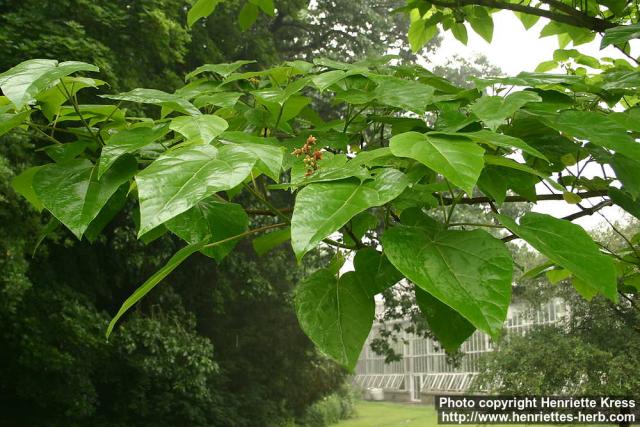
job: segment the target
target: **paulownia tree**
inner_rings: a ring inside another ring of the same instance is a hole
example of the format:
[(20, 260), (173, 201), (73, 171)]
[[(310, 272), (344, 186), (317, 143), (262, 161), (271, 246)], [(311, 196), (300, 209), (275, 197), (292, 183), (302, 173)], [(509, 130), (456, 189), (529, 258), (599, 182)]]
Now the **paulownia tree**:
[[(31, 131), (38, 146), (52, 161), (26, 170), (13, 181), (14, 189), (81, 239), (94, 240), (129, 198), (139, 205), (138, 237), (146, 242), (168, 231), (187, 243), (125, 301), (106, 331), (109, 336), (120, 318), (188, 257), (198, 251), (216, 260), (224, 258), (240, 239), (252, 238), (255, 250), (267, 257), (270, 249), (289, 240), (298, 260), (319, 246), (337, 248), (334, 260), (299, 283), (295, 299), (300, 326), (327, 355), (353, 369), (374, 317), (374, 296), (406, 277), (414, 284), (417, 300), (433, 333), (447, 349), (456, 348), (477, 328), (496, 338), (500, 333), (512, 295), (513, 261), (505, 243), (520, 237), (549, 259), (539, 269), (566, 269), (577, 291), (587, 297), (600, 294), (614, 301), (637, 292), (639, 258), (634, 240), (622, 251), (610, 251), (571, 221), (615, 204), (640, 218), (640, 143), (640, 109), (635, 108), (639, 72), (625, 61), (598, 64), (602, 72), (596, 75), (523, 73), (514, 78), (477, 79), (474, 88), (462, 89), (418, 66), (389, 65), (390, 57), (350, 64), (323, 59), (290, 62), (262, 71), (242, 72), (248, 61), (205, 65), (186, 75), (186, 85), (172, 93), (142, 88), (119, 94), (103, 94), (105, 105), (81, 104), (77, 93), (101, 87), (105, 83), (91, 76), (100, 70), (88, 63), (37, 59), (26, 61), (0, 74), (0, 132)], [(556, 199), (577, 206), (579, 210), (563, 219), (535, 212), (514, 218), (505, 207), (514, 202), (544, 203)], [(467, 205), (481, 206), (487, 220), (457, 222), (455, 210)], [(318, 96), (332, 102), (338, 119), (324, 121), (312, 108)], [(295, 193), (294, 206), (282, 206), (274, 201), (281, 190)], [(238, 202), (241, 192), (265, 206), (253, 210)], [(338, 274), (345, 258), (353, 255), (354, 271)], [(143, 104), (146, 114), (132, 115), (125, 108), (131, 103)], [(489, 89), (512, 88), (507, 96), (490, 95)]]

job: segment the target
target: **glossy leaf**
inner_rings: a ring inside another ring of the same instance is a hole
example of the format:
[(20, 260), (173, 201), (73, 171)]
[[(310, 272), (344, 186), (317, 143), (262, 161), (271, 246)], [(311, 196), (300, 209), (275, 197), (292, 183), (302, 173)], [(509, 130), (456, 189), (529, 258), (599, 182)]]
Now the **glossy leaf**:
[(511, 149), (519, 149), (523, 152), (539, 158), (543, 160), (548, 161), (546, 157), (538, 150), (518, 138), (504, 134), (487, 130), (479, 130), (481, 131), (469, 132), (453, 132), (441, 133), (443, 134), (468, 138), (477, 143), (491, 145)]
[(98, 215), (103, 207), (120, 186), (128, 181), (135, 173), (137, 169), (137, 162), (130, 156), (119, 159), (98, 181), (97, 174), (97, 169), (89, 160), (79, 159), (61, 164), (49, 164), (42, 167), (33, 177), (33, 188), (38, 198), (51, 213), (80, 239), (90, 224)]
[[(170, 220), (166, 223), (166, 227), (173, 233), (191, 245), (207, 239), (211, 244), (243, 233), (248, 230), (249, 218), (241, 205), (218, 201), (210, 198), (197, 203), (194, 207)], [(237, 244), (239, 240), (232, 240), (201, 250), (203, 254), (220, 261), (228, 255)]]
[(345, 225), (351, 218), (370, 207), (381, 206), (400, 195), (408, 183), (405, 175), (397, 170), (388, 168), (380, 171), (372, 179), (363, 182), (353, 179), (323, 183), (313, 183), (302, 189), (298, 194), (296, 198), (291, 224), (292, 246), (298, 260), (325, 238)]
[(585, 140), (587, 140), (595, 144), (622, 154), (631, 159), (640, 158), (640, 144), (627, 134), (627, 130), (622, 125), (603, 114), (589, 111), (585, 111), (567, 110), (551, 117), (544, 118), (543, 121), (549, 126), (568, 135)]
[(470, 110), (487, 125), (490, 129), (495, 130), (503, 123), (505, 119), (509, 117), (529, 102), (538, 102), (542, 101), (539, 95), (534, 92), (528, 91), (521, 91), (509, 95), (505, 97), (495, 96), (483, 96), (476, 101), (470, 106)]
[(425, 317), (429, 326), (430, 331), (434, 334), (440, 344), (449, 352), (454, 352), (472, 335), (476, 328), (470, 322), (448, 306), (418, 286), (414, 287), (417, 306)]
[(609, 45), (613, 44), (622, 46), (632, 39), (640, 38), (640, 23), (635, 23), (637, 24), (624, 25), (606, 29), (603, 37), (602, 38), (600, 48), (603, 49)]
[(371, 76), (370, 78), (378, 84), (373, 93), (377, 101), (382, 104), (404, 109), (420, 114), (423, 114), (426, 110), (426, 106), (432, 102), (434, 93), (434, 88), (415, 81), (404, 80), (396, 77), (388, 76)]
[(177, 95), (168, 93), (154, 89), (137, 88), (131, 91), (114, 95), (101, 95), (101, 97), (110, 99), (147, 104), (157, 105), (187, 114), (194, 115), (202, 114), (195, 106), (185, 99)]
[(215, 115), (202, 114), (195, 116), (179, 116), (171, 120), (170, 129), (179, 133), (189, 142), (205, 144), (209, 144), (216, 137), (228, 128), (228, 123), (220, 117)]
[(8, 113), (0, 114), (0, 136), (23, 124), (24, 121), (29, 118), (30, 113), (29, 111), (25, 111), (20, 113)]
[(189, 27), (192, 27), (197, 20), (207, 17), (213, 13), (217, 5), (224, 0), (197, 0), (195, 4), (191, 8), (188, 12), (187, 17), (187, 23)]
[(54, 84), (53, 86), (37, 95), (36, 99), (43, 113), (48, 120), (52, 121), (59, 111), (62, 105), (67, 102), (70, 96), (74, 96), (82, 89), (91, 87), (96, 88), (107, 83), (101, 80), (83, 77), (68, 76), (60, 79), (58, 84)]
[(615, 267), (611, 258), (601, 253), (596, 244), (586, 232), (579, 225), (544, 214), (536, 213), (528, 213), (521, 218), (519, 225), (512, 219), (503, 215), (498, 216), (500, 222), (548, 258), (572, 273), (595, 291), (600, 293), (613, 301), (617, 301), (617, 291)]
[(284, 158), (284, 147), (269, 144), (270, 139), (256, 137), (246, 133), (233, 131), (234, 132), (225, 132), (219, 139), (223, 142), (232, 142), (234, 147), (239, 151), (243, 151), (253, 156), (257, 159), (256, 167), (259, 171), (278, 183), (282, 170)]
[(98, 180), (111, 166), (115, 161), (123, 155), (129, 153), (133, 153), (157, 140), (165, 135), (169, 131), (165, 125), (151, 127), (137, 127), (123, 130), (113, 135), (106, 141), (106, 145), (102, 149), (98, 170)]
[(11, 183), (12, 189), (29, 201), (29, 202), (39, 213), (44, 207), (42, 203), (36, 194), (33, 185), (33, 178), (35, 175), (43, 166), (35, 166), (26, 169), (12, 180)]
[(372, 248), (365, 248), (357, 251), (353, 261), (355, 272), (364, 283), (363, 287), (372, 297), (384, 291), (397, 283), (403, 279), (403, 275), (391, 264), (385, 255)]
[(87, 63), (74, 61), (60, 62), (48, 59), (32, 59), (21, 63), (14, 67), (0, 74), (0, 88), (5, 96), (12, 102), (17, 110), (34, 100), (38, 94), (47, 89), (54, 83), (61, 78), (80, 71), (88, 71), (95, 72), (99, 71), (98, 67)]
[(256, 161), (255, 157), (236, 149), (232, 146), (223, 146), (219, 150), (209, 145), (196, 145), (168, 152), (160, 157), (136, 176), (140, 205), (141, 220), (139, 234), (141, 236), (150, 230), (196, 205), (200, 201), (217, 192), (229, 190), (239, 185), (250, 173)]
[(193, 71), (186, 75), (187, 80), (191, 79), (205, 72), (209, 72), (217, 74), (223, 77), (227, 77), (244, 65), (254, 63), (257, 61), (249, 60), (240, 60), (230, 63), (210, 64), (206, 64), (201, 66), (197, 68)]
[(483, 158), (484, 150), (476, 144), (464, 138), (445, 138), (436, 134), (424, 134), (416, 132), (408, 132), (391, 137), (390, 147), (393, 154), (400, 157), (408, 157), (418, 161), (442, 175), (455, 185), (461, 188), (469, 194), (471, 194), (483, 168), (484, 162)]
[(504, 243), (482, 230), (462, 231), (451, 231), (432, 226), (413, 226), (399, 225), (385, 231), (382, 237), (382, 241), (385, 253), (394, 266), (415, 284), (457, 312), (475, 326), (495, 338), (499, 335), (506, 317), (511, 295), (512, 265), (511, 256)]
[(334, 272), (328, 269), (324, 269), (316, 272), (298, 284), (295, 295), (295, 304), (297, 316), (301, 327), (322, 352), (351, 370), (353, 370), (373, 323), (375, 311), (375, 304), (373, 298), (363, 289), (359, 280), (355, 277), (355, 273), (350, 272), (337, 279)]
[(146, 281), (129, 297), (125, 301), (117, 313), (110, 322), (106, 332), (106, 338), (110, 336), (116, 324), (123, 315), (141, 299), (147, 294), (160, 282), (165, 278), (192, 254), (203, 249), (207, 242), (203, 241), (195, 244), (189, 245), (176, 252), (162, 268), (155, 273)]

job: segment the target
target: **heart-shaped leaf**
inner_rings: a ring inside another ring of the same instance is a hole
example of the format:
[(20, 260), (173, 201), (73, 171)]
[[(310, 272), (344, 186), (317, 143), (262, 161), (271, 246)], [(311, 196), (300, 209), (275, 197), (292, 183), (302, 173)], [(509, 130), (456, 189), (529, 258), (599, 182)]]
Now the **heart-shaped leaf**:
[(76, 237), (80, 239), (90, 224), (98, 215), (103, 207), (120, 186), (127, 182), (137, 172), (137, 162), (133, 157), (127, 156), (120, 159), (98, 181), (97, 176), (97, 169), (88, 159), (79, 159), (64, 163), (49, 164), (42, 167), (33, 177), (33, 188), (38, 198), (44, 206), (48, 210), (61, 222), (71, 230)]
[(469, 194), (471, 194), (483, 168), (484, 162), (483, 158), (484, 150), (476, 144), (463, 137), (445, 137), (438, 135), (424, 134), (416, 132), (407, 132), (392, 137), (390, 141), (390, 147), (393, 154), (400, 157), (407, 157), (417, 160), (433, 170), (441, 174), (455, 185), (461, 188)]
[(476, 327), (495, 337), (499, 335), (506, 317), (511, 295), (512, 263), (511, 256), (504, 243), (481, 230), (463, 231), (450, 231), (435, 227), (399, 225), (387, 230), (382, 237), (385, 253), (394, 266), (415, 284), (460, 314)]
[(195, 145), (168, 152), (157, 159), (140, 173), (136, 177), (140, 202), (140, 216), (141, 220), (139, 234), (141, 236), (150, 230), (196, 205), (200, 201), (216, 192), (229, 190), (239, 185), (250, 173), (256, 161), (255, 157), (237, 149), (231, 145), (224, 146), (219, 149), (209, 145)]
[(418, 286), (414, 287), (416, 302), (421, 311), (425, 317), (431, 331), (446, 350), (450, 352), (456, 351), (464, 341), (472, 335), (476, 328), (466, 319), (447, 305), (443, 303)]
[(310, 184), (298, 193), (291, 222), (291, 233), (293, 249), (298, 259), (314, 247), (325, 238), (342, 227), (355, 215), (371, 207), (383, 205), (400, 195), (408, 183), (405, 175), (397, 170), (388, 168), (377, 173), (371, 180), (361, 181), (354, 179)]
[(353, 370), (373, 323), (375, 312), (375, 303), (372, 297), (363, 288), (353, 272), (346, 273), (338, 279), (333, 271), (326, 269), (322, 269), (309, 276), (298, 285), (295, 295), (295, 304), (297, 316), (301, 327), (313, 342), (326, 354), (349, 369)]
[(98, 67), (84, 62), (69, 61), (60, 63), (56, 60), (44, 59), (35, 59), (26, 61), (0, 74), (0, 88), (5, 96), (14, 104), (16, 110), (20, 110), (24, 105), (34, 100), (39, 93), (47, 89), (53, 84), (61, 78), (79, 71), (91, 71), (95, 72), (99, 71)]
[(187, 116), (179, 116), (171, 120), (170, 128), (184, 136), (185, 140), (195, 143), (209, 144), (216, 137), (228, 128), (228, 123), (223, 119), (215, 115), (210, 115)]

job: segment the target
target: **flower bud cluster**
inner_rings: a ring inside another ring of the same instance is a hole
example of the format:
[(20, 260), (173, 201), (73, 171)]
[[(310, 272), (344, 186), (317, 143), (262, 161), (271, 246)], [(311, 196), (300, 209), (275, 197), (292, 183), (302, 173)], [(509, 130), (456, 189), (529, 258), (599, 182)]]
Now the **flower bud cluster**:
[(318, 169), (318, 161), (322, 160), (322, 153), (320, 150), (314, 149), (317, 141), (311, 134), (307, 139), (304, 145), (300, 148), (296, 148), (291, 154), (299, 158), (300, 156), (305, 155), (303, 161), (306, 167), (306, 171), (305, 176), (310, 176), (314, 171)]

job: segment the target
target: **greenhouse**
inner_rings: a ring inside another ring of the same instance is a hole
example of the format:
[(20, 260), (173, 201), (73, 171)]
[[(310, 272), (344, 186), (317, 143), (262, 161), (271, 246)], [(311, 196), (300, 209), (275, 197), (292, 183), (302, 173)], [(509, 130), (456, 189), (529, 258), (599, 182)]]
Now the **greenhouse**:
[[(493, 350), (492, 340), (487, 334), (477, 331), (461, 346), (462, 359), (458, 367), (448, 363), (446, 354), (436, 341), (405, 332), (403, 326), (400, 339), (392, 344), (394, 351), (402, 357), (399, 361), (385, 363), (385, 356), (372, 351), (370, 344), (372, 340), (379, 336), (382, 325), (376, 322), (373, 327), (358, 361), (354, 383), (363, 390), (382, 389), (386, 400), (417, 401), (429, 400), (430, 395), (441, 393), (461, 393), (468, 390), (480, 369), (479, 362), (482, 355)], [(523, 304), (515, 304), (511, 306), (505, 323), (505, 331), (509, 334), (525, 334), (532, 326), (559, 323), (568, 313), (568, 307), (562, 299), (556, 298), (536, 309)], [(408, 321), (396, 321), (406, 326)], [(378, 303), (378, 310), (382, 309), (382, 304)]]

